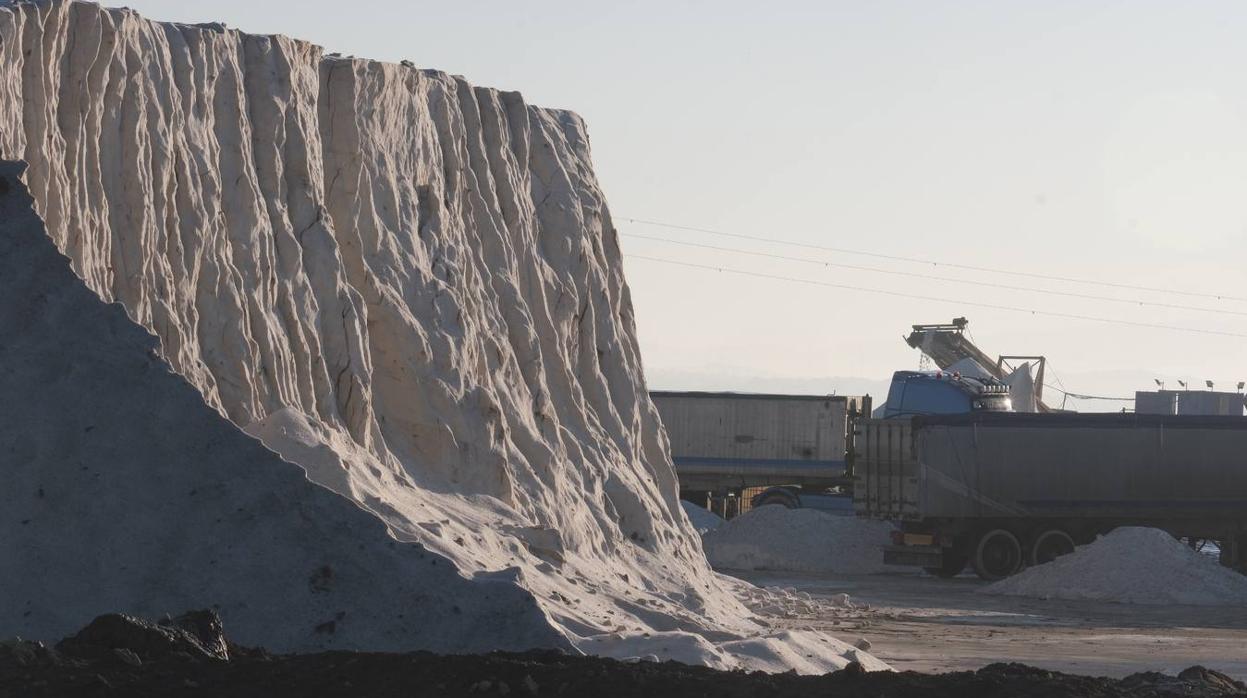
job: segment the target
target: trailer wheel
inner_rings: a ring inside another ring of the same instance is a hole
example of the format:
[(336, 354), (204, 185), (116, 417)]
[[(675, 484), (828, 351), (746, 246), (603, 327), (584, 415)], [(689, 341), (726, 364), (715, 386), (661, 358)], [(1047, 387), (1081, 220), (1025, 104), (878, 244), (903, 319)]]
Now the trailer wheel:
[(1035, 539), (1031, 551), (1031, 564), (1036, 565), (1045, 564), (1061, 556), (1074, 552), (1075, 544), (1071, 536), (1064, 531), (1057, 529), (1051, 529), (1043, 532)]
[(1006, 529), (994, 529), (986, 533), (980, 538), (976, 547), (972, 562), (975, 572), (982, 580), (994, 581), (1012, 575), (1020, 569), (1024, 560), (1022, 547), (1017, 537)]
[(760, 493), (752, 498), (751, 503), (752, 508), (756, 508), (769, 505), (780, 505), (792, 509), (802, 507), (799, 495), (791, 489), (784, 487), (772, 487)]
[(968, 555), (963, 554), (950, 549), (943, 550), (942, 564), (938, 567), (927, 567), (923, 569), (928, 573), (937, 577), (946, 579), (958, 576), (965, 568), (969, 562)]

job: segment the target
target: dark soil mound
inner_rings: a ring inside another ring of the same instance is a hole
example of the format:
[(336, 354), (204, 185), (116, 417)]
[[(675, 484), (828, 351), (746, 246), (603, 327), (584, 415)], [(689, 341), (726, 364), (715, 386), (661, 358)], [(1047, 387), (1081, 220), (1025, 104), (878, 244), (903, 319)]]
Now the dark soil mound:
[(196, 611), (155, 623), (125, 615), (111, 614), (98, 617), (78, 633), (61, 641), (56, 647), (57, 651), (68, 657), (80, 659), (97, 660), (111, 653), (122, 651), (129, 652), (142, 661), (159, 660), (181, 655), (194, 659), (211, 659), (226, 660), (230, 658), (229, 647), (220, 617), (214, 611)]
[(970, 698), (992, 696), (1075, 696), (1151, 698), (1175, 696), (1247, 696), (1247, 686), (1216, 672), (1194, 666), (1175, 677), (1154, 673), (1139, 674), (1120, 680), (1062, 674), (1016, 664), (994, 664), (978, 671), (937, 674), (864, 672), (858, 665), (824, 676), (727, 672), (669, 662), (629, 662), (544, 652), (441, 656), (423, 652), (400, 654), (335, 652), (277, 656), (228, 644), (214, 613), (198, 612), (156, 623), (119, 615), (102, 616), (52, 650), (36, 642), (0, 642), (0, 696), (382, 696), (587, 696), (591, 698), (683, 696), (712, 696), (716, 698), (780, 696)]

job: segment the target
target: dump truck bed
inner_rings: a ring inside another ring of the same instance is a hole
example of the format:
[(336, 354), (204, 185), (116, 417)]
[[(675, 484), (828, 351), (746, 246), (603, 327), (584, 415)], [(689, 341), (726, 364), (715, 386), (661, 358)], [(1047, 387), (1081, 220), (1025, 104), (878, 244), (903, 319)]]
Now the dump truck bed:
[(1111, 414), (1047, 414), (981, 413), (962, 415), (928, 416), (908, 419), (859, 421), (855, 430), (854, 493), (857, 514), (896, 521), (971, 518), (1089, 518), (1165, 522), (1193, 519), (1247, 520), (1247, 418)]
[(869, 407), (869, 397), (653, 391), (651, 395), (670, 438), (673, 461), (683, 489), (716, 489), (727, 486), (759, 486), (775, 484), (834, 484), (845, 481), (847, 444), (850, 438), (850, 416)]

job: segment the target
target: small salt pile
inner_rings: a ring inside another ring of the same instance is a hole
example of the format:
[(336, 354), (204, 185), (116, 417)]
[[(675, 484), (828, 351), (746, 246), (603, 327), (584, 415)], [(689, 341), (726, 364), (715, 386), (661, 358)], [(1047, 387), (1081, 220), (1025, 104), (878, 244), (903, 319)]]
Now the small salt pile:
[(1070, 554), (980, 589), (981, 593), (1003, 595), (1075, 600), (1093, 600), (1126, 603), (1168, 605), (1247, 605), (1247, 577), (1220, 565), (1213, 559), (1194, 550), (1159, 529), (1135, 527), (1117, 529)]
[(834, 515), (811, 509), (789, 509), (775, 504), (757, 508), (703, 535), (703, 548), (713, 567), (725, 569), (762, 570), (856, 574), (878, 573), (898, 569), (883, 564), (882, 546), (888, 544), (892, 527), (887, 523)]
[(725, 520), (712, 512), (706, 509), (685, 500), (681, 500), (681, 505), (693, 526), (700, 535), (705, 535), (707, 532), (718, 528), (724, 524)]

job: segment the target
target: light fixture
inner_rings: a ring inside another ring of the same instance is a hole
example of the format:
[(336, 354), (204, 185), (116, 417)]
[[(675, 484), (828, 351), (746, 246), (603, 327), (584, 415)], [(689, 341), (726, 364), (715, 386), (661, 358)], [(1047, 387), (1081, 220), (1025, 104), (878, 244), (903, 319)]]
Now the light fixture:
[(1178, 383), (1184, 390), (1188, 388), (1188, 384), (1185, 381), (1181, 380), (1177, 380)]
[(1162, 390), (1164, 389), (1164, 381), (1161, 380), (1157, 378), (1158, 379), (1154, 379), (1155, 384)]
[(1241, 392), (1243, 391), (1246, 386), (1247, 388), (1247, 382), (1241, 381), (1239, 381), (1237, 385), (1237, 389)]
[(1205, 382), (1207, 387), (1210, 391), (1214, 389), (1214, 382), (1210, 380), (1206, 380)]

